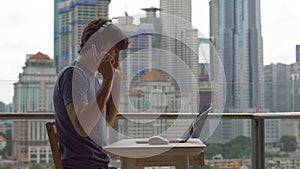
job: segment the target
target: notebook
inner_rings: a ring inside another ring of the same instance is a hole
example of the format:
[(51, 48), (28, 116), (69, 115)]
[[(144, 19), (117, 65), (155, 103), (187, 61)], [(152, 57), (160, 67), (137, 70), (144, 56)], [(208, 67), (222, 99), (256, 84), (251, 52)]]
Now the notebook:
[[(204, 105), (202, 108), (199, 106), (198, 114), (187, 129), (180, 138), (166, 138), (169, 142), (170, 143), (183, 143), (187, 142), (190, 137), (199, 129), (199, 133), (203, 129), (205, 122), (208, 116), (208, 113), (209, 111), (212, 107), (211, 103)], [(148, 144), (149, 142), (149, 138), (138, 138), (137, 140), (136, 138), (136, 143), (141, 144)]]

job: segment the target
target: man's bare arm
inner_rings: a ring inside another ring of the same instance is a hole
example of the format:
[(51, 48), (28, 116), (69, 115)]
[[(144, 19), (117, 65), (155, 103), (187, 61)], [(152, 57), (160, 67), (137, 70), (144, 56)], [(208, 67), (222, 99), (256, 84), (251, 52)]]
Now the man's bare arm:
[(67, 112), (70, 119), (74, 128), (77, 133), (78, 134), (82, 137), (87, 137), (88, 135), (82, 127), (77, 117), (74, 106), (73, 102), (72, 102), (68, 104), (67, 103), (66, 108)]
[(110, 93), (111, 83), (112, 80), (108, 79), (104, 80), (100, 88), (96, 94), (95, 98), (91, 99), (89, 102), (85, 102), (79, 101), (69, 103), (66, 107), (68, 114), (69, 117), (76, 131), (80, 136), (85, 137), (89, 136), (89, 135), (96, 124), (99, 120), (101, 118), (104, 107), (107, 102)]
[(115, 72), (114, 79), (111, 91), (110, 96), (107, 102), (107, 107), (106, 120), (108, 125), (113, 126), (118, 112), (119, 112), (120, 98), (121, 93), (122, 75), (121, 68), (115, 70)]

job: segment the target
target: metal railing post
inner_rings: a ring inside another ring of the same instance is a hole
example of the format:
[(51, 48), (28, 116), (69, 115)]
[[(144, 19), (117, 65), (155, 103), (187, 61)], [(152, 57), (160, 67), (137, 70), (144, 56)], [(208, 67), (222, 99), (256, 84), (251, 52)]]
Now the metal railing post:
[(265, 167), (265, 146), (264, 148), (265, 143), (264, 124), (264, 119), (259, 119), (253, 118), (252, 121), (252, 168), (257, 169), (264, 169)]

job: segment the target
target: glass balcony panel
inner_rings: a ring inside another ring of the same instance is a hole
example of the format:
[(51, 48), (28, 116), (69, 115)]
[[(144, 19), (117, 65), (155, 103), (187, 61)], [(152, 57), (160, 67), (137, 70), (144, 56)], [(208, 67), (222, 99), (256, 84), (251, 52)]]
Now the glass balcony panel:
[(292, 118), (290, 119), (271, 119), (265, 120), (265, 162), (266, 168), (295, 168), (300, 168), (299, 151), (299, 119)]

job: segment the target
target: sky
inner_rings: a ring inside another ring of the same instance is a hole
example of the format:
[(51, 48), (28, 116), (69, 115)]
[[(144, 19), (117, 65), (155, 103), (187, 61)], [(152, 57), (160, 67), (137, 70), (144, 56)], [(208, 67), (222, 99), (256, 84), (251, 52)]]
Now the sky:
[[(7, 103), (12, 102), (13, 92), (13, 83), (17, 81), (19, 73), (21, 73), (26, 60), (26, 54), (34, 54), (40, 51), (45, 54), (48, 54), (50, 58), (53, 58), (53, 23), (54, 13), (53, 8), (54, 4), (54, 0), (0, 0), (0, 9), (1, 13), (0, 18), (0, 33), (1, 37), (0, 44), (0, 55), (1, 59), (0, 64), (0, 101)], [(290, 0), (286, 1), (280, 0), (261, 0), (261, 17), (264, 54), (264, 64), (277, 63), (283, 63), (290, 64), (295, 62), (295, 48), (296, 44), (300, 44), (300, 16), (298, 11), (300, 4), (300, 0)], [(110, 17), (120, 16), (124, 15), (124, 10), (130, 15), (143, 14), (141, 8), (150, 7), (150, 6), (159, 7), (159, 0), (137, 0), (121, 0), (111, 0), (110, 9)], [(209, 0), (192, 0), (192, 23), (205, 37), (209, 37)]]

